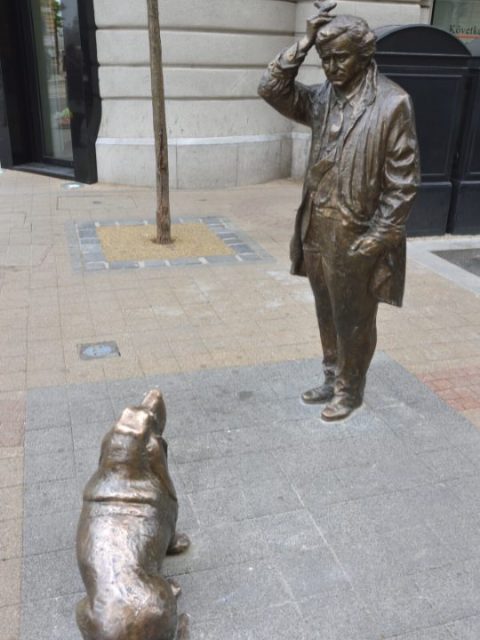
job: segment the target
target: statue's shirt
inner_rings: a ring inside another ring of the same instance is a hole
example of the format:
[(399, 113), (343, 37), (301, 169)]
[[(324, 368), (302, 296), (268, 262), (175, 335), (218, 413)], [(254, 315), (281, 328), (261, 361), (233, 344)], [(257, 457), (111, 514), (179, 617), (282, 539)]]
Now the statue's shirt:
[(340, 207), (341, 199), (339, 195), (339, 168), (338, 155), (343, 143), (345, 135), (351, 126), (353, 115), (358, 108), (361, 102), (362, 91), (365, 83), (364, 82), (349, 96), (343, 96), (332, 90), (330, 94), (323, 139), (316, 158), (312, 158), (310, 171), (310, 175), (317, 185), (313, 200), (314, 206), (337, 211)]

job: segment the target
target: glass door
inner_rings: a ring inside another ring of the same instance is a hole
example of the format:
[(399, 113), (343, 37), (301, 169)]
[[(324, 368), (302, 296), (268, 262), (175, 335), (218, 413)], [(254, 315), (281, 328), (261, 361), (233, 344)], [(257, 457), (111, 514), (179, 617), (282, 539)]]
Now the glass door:
[(73, 162), (73, 155), (71, 129), (72, 114), (68, 105), (66, 63), (64, 36), (64, 19), (65, 7), (61, 0), (30, 0), (36, 64), (37, 86), (41, 129), (39, 138), (42, 161), (71, 166)]
[(71, 178), (87, 183), (97, 182), (95, 145), (101, 118), (101, 101), (99, 93), (94, 11), (93, 0), (0, 0), (0, 86), (4, 92), (0, 96), (0, 155), (2, 164), (20, 170)]

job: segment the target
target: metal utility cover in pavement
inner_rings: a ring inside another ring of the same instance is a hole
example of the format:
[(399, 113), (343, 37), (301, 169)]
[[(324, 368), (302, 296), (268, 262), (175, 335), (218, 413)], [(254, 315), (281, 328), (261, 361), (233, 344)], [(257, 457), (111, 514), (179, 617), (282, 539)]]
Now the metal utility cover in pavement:
[(79, 354), (81, 359), (86, 360), (98, 359), (112, 357), (120, 357), (118, 345), (113, 341), (110, 342), (106, 342), (86, 344), (79, 345)]

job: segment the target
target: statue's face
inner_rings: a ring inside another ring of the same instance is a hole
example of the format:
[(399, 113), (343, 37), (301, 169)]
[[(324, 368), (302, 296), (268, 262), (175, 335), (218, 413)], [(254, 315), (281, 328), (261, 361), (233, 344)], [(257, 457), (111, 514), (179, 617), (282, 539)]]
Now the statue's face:
[(342, 34), (336, 38), (319, 46), (319, 51), (326, 77), (333, 86), (344, 93), (348, 93), (357, 83), (364, 74), (366, 67), (365, 61), (359, 56), (357, 47), (352, 41), (347, 34)]

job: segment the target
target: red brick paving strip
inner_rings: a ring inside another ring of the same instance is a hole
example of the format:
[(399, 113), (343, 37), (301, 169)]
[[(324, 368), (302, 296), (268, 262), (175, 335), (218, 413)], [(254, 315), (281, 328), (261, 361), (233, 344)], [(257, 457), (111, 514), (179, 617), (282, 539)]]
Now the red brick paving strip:
[(449, 405), (458, 411), (462, 411), (480, 409), (480, 367), (464, 367), (466, 368), (449, 369), (445, 369), (418, 375), (418, 377)]

